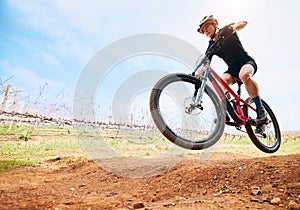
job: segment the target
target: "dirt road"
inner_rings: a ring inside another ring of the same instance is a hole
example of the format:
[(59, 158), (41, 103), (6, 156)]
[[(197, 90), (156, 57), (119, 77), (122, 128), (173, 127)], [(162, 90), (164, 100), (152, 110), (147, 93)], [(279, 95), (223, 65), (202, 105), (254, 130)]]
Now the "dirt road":
[(196, 155), (189, 155), (178, 164), (163, 174), (152, 177), (135, 179), (120, 177), (102, 170), (97, 164), (83, 157), (63, 157), (48, 161), (37, 167), (26, 167), (0, 174), (0, 209), (140, 209), (259, 209), (300, 209), (300, 155), (275, 156), (260, 158), (250, 158), (245, 156), (226, 153), (215, 153), (206, 163), (200, 163)]

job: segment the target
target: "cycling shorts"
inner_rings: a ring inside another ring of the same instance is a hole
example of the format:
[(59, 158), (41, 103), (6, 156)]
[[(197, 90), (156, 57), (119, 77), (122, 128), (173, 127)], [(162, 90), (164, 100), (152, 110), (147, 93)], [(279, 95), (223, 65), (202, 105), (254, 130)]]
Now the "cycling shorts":
[(240, 79), (239, 78), (239, 73), (242, 67), (243, 66), (247, 64), (250, 64), (252, 67), (253, 65), (254, 71), (252, 75), (253, 76), (257, 71), (257, 65), (255, 61), (253, 60), (248, 60), (244, 62), (236, 68), (230, 68), (226, 71), (223, 73), (228, 73), (234, 78)]

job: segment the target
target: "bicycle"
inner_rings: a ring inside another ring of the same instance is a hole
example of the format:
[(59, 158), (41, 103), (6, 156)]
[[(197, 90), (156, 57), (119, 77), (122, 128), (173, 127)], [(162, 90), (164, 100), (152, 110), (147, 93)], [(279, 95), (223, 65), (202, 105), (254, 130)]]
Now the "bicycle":
[[(170, 74), (160, 79), (153, 87), (150, 96), (150, 107), (152, 119), (161, 133), (171, 142), (181, 147), (192, 150), (199, 150), (207, 148), (215, 144), (222, 136), (224, 131), (225, 125), (234, 126), (237, 130), (246, 132), (251, 140), (257, 148), (266, 153), (274, 153), (279, 149), (281, 142), (281, 135), (279, 125), (274, 113), (268, 104), (263, 99), (262, 101), (267, 113), (268, 119), (265, 123), (265, 131), (255, 132), (257, 124), (256, 119), (256, 110), (250, 97), (245, 100), (241, 99), (241, 82), (237, 80), (238, 88), (237, 93), (231, 89), (215, 71), (211, 67), (208, 58), (210, 53), (222, 46), (228, 37), (224, 37), (220, 36), (212, 46), (207, 51), (204, 57), (199, 57), (200, 62), (196, 66), (192, 74), (176, 73)], [(225, 109), (233, 121), (226, 121), (226, 119)], [(194, 77), (194, 74), (202, 69), (200, 78)], [(244, 126), (245, 130), (241, 130)]]

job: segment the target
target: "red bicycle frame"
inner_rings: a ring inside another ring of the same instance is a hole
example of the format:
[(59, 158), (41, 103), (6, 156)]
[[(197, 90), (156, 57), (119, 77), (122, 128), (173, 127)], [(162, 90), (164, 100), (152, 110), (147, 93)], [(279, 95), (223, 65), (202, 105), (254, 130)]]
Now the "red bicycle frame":
[[(253, 110), (256, 111), (256, 109), (247, 102), (239, 97), (219, 75), (210, 67), (209, 68), (209, 72), (212, 77), (210, 79), (214, 88), (221, 99), (222, 101), (227, 100), (228, 104), (229, 102), (227, 98), (224, 93), (224, 90), (226, 90), (234, 99), (236, 110), (233, 109), (234, 112), (239, 119), (241, 123), (237, 125), (240, 126), (244, 125), (249, 121), (254, 119), (245, 116), (242, 109), (241, 104), (241, 103), (247, 106)], [(221, 88), (219, 84), (225, 89), (221, 89)]]

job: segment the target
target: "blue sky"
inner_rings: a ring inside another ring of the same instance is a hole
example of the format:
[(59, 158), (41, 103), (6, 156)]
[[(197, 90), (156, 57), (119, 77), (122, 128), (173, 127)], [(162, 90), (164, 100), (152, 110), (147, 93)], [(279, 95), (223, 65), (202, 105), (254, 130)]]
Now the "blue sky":
[[(208, 42), (207, 38), (196, 33), (199, 20), (206, 14), (213, 13), (219, 20), (220, 26), (242, 20), (248, 21), (248, 25), (239, 35), (247, 51), (257, 61), (259, 69), (255, 77), (260, 86), (262, 97), (266, 99), (275, 112), (283, 130), (299, 130), (300, 120), (300, 103), (298, 81), (300, 77), (299, 65), (300, 55), (298, 51), (300, 42), (297, 38), (300, 31), (300, 15), (299, 11), (300, 2), (296, 0), (285, 1), (281, 0), (229, 0), (225, 1), (217, 0), (206, 1), (200, 0), (167, 0), (163, 1), (157, 0), (147, 1), (143, 0), (113, 1), (47, 0), (43, 1), (39, 0), (22, 2), (15, 0), (0, 0), (0, 73), (1, 97), (7, 84), (11, 84), (14, 91), (20, 91), (19, 104), (34, 103), (39, 106), (35, 110), (48, 112), (42, 114), (57, 114), (66, 115), (70, 114), (75, 86), (81, 72), (89, 60), (95, 53), (115, 40), (131, 35), (143, 33), (159, 33), (171, 35), (187, 41), (204, 52)], [(147, 68), (155, 66), (163, 67), (167, 64), (157, 64), (164, 59), (159, 59), (154, 62), (148, 58), (138, 61), (125, 63), (133, 65), (136, 73), (140, 66)], [(219, 73), (223, 72), (226, 68), (220, 59), (214, 58), (212, 64)], [(114, 82), (115, 80), (112, 75), (108, 79)]]

